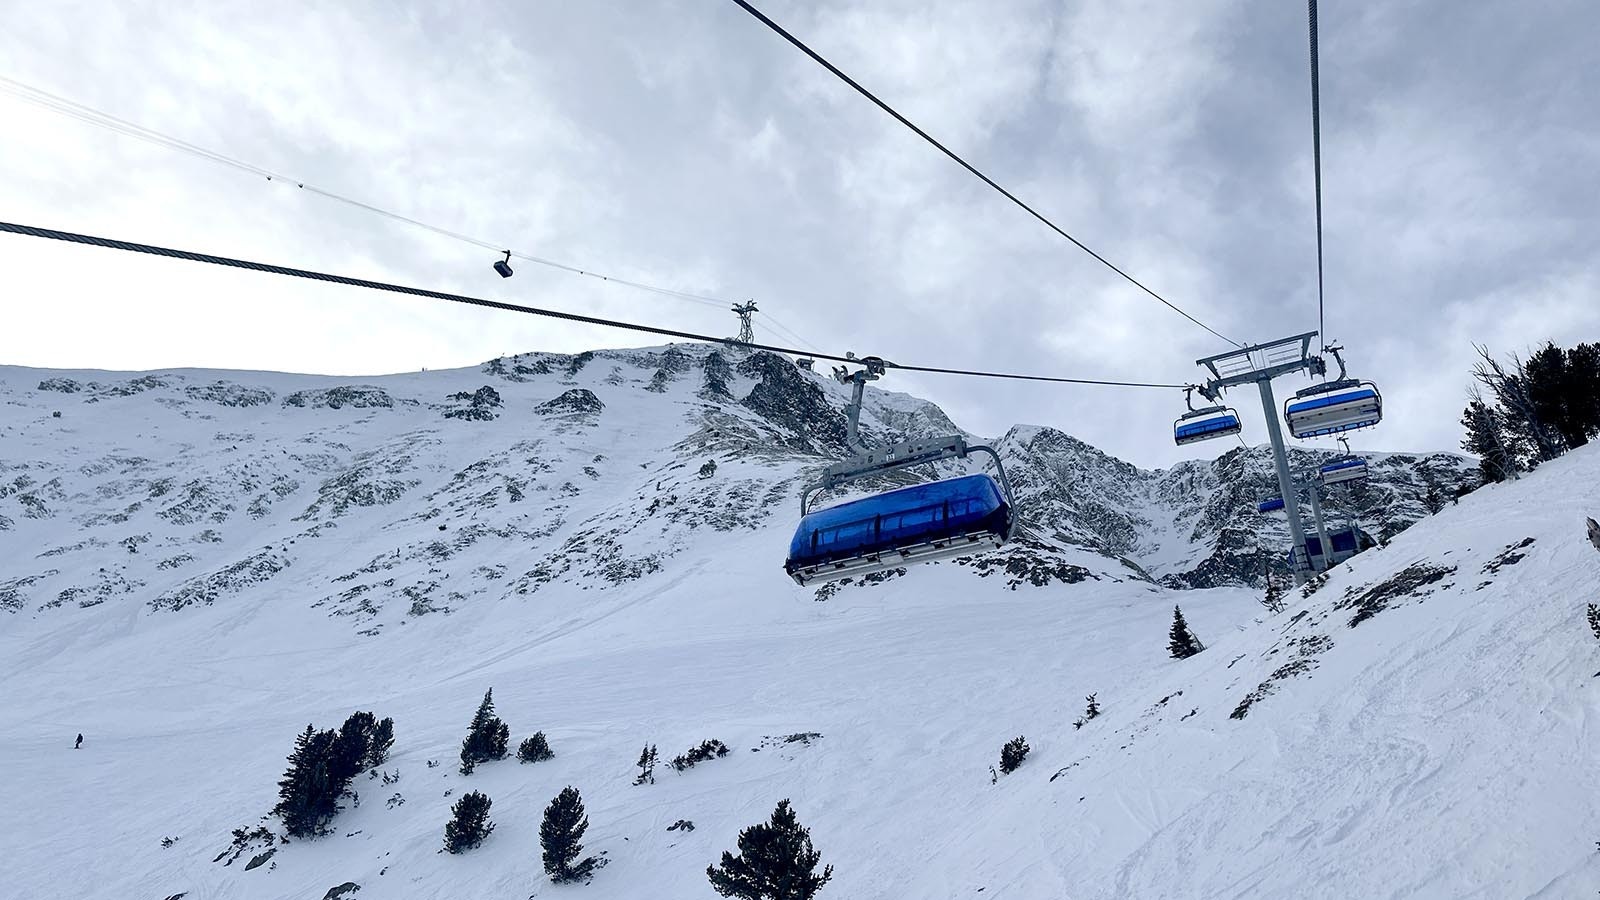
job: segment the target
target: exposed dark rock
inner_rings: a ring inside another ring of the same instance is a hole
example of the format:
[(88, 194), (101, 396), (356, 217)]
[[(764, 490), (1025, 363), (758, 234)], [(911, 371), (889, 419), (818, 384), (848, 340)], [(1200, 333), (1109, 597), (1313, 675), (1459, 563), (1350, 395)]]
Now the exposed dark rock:
[(714, 350), (706, 354), (702, 361), (703, 379), (699, 394), (702, 398), (713, 401), (726, 401), (733, 400), (728, 386), (732, 376), (732, 370), (723, 354), (719, 351)]
[(109, 386), (97, 391), (97, 396), (129, 396), (152, 390), (165, 388), (170, 386), (169, 379), (152, 375), (140, 376), (123, 383)]
[(168, 609), (176, 611), (192, 604), (210, 605), (222, 596), (239, 592), (250, 586), (268, 580), (292, 564), (287, 556), (269, 548), (262, 550), (219, 570), (192, 580), (150, 601), (153, 610)]
[(1394, 601), (1407, 597), (1423, 597), (1432, 592), (1425, 589), (1456, 573), (1456, 567), (1441, 567), (1420, 562), (1407, 567), (1386, 580), (1358, 594), (1352, 589), (1335, 606), (1340, 609), (1354, 609), (1355, 613), (1348, 624), (1353, 628), (1388, 608)]
[(535, 407), (535, 412), (544, 415), (575, 414), (596, 414), (604, 410), (604, 404), (593, 392), (582, 388), (573, 388), (558, 396)]
[(758, 383), (740, 403), (780, 429), (784, 443), (791, 448), (806, 452), (845, 452), (847, 427), (845, 415), (828, 404), (821, 389), (784, 358), (770, 352), (758, 351), (745, 356), (738, 365), (739, 374), (758, 379)]
[(1244, 698), (1230, 714), (1230, 719), (1244, 719), (1253, 706), (1276, 692), (1280, 682), (1309, 672), (1318, 667), (1320, 656), (1332, 648), (1333, 642), (1328, 635), (1314, 634), (1289, 640), (1288, 646), (1292, 649), (1291, 660), (1279, 667)]
[(1517, 564), (1525, 558), (1527, 554), (1519, 551), (1524, 550), (1535, 542), (1535, 538), (1529, 537), (1521, 541), (1507, 547), (1493, 559), (1484, 565), (1481, 570), (1483, 574), (1497, 574), (1501, 568)]
[(78, 381), (63, 377), (54, 377), (42, 380), (37, 386), (37, 390), (44, 391), (52, 391), (64, 393), (77, 393), (84, 390), (84, 386)]
[(186, 387), (185, 392), (190, 398), (231, 407), (247, 407), (267, 404), (273, 400), (275, 395), (270, 390), (248, 387), (219, 380), (208, 385)]
[(1035, 587), (1047, 587), (1053, 583), (1074, 584), (1099, 577), (1087, 568), (1062, 561), (1056, 551), (1047, 545), (1021, 538), (996, 551), (956, 559), (955, 564), (972, 567), (981, 577), (987, 577), (997, 572), (1003, 573), (1008, 587), (1013, 590), (1025, 584)]
[(354, 882), (346, 882), (342, 884), (331, 888), (324, 894), (323, 900), (342, 900), (348, 896), (352, 895), (361, 890), (361, 886)]
[(277, 851), (278, 847), (272, 847), (263, 852), (252, 857), (248, 863), (244, 867), (245, 871), (252, 870), (266, 863), (274, 856)]
[(28, 604), (30, 598), (22, 591), (35, 583), (59, 574), (59, 570), (52, 569), (35, 575), (17, 577), (0, 582), (0, 610), (16, 612)]
[(396, 403), (384, 389), (369, 385), (350, 385), (324, 389), (308, 390), (291, 393), (284, 398), (283, 405), (291, 407), (340, 409), (345, 408), (392, 408)]
[(449, 396), (449, 400), (457, 403), (444, 411), (443, 417), (473, 421), (487, 421), (495, 419), (498, 415), (494, 410), (502, 406), (502, 401), (498, 392), (493, 387), (485, 385), (473, 392), (458, 392)]

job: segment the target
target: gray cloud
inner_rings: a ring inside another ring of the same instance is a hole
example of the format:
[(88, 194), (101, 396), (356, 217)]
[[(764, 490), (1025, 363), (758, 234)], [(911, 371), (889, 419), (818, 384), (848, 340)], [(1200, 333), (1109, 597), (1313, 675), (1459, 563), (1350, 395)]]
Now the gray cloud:
[[(750, 298), (814, 343), (912, 362), (1138, 380), (1193, 380), (1193, 359), (1222, 349), (1218, 341), (1122, 282), (993, 194), (726, 2), (444, 4), (398, 12), (390, 4), (7, 3), (0, 48), (5, 74), (156, 128), (428, 221), (623, 276), (736, 299)], [(1225, 2), (768, 2), (763, 8), (914, 119), (1151, 286), (1230, 336), (1256, 341), (1316, 327), (1304, 8)], [(1600, 202), (1600, 144), (1592, 124), (1600, 64), (1589, 45), (1600, 11), (1580, 2), (1409, 2), (1324, 8), (1322, 30), (1329, 332), (1390, 399), (1390, 419), (1356, 443), (1394, 449), (1453, 448), (1472, 340), (1511, 350), (1548, 338), (1567, 343), (1600, 334), (1594, 211)], [(631, 335), (5, 238), (0, 259), (11, 283), (0, 360), (20, 364), (136, 368), (196, 365), (358, 373), (470, 364), (502, 352), (639, 344)], [(0, 202), (6, 218), (729, 334), (734, 318), (718, 308), (640, 293), (524, 263), (508, 283), (489, 272), (490, 253), (71, 121), (0, 95), (8, 126), (0, 157)], [(1174, 451), (1168, 432), (1180, 395), (899, 375), (883, 385), (936, 399), (969, 429), (992, 434), (1017, 421), (1055, 425), (1144, 466), (1219, 452), (1219, 444)], [(1249, 440), (1264, 441), (1259, 400), (1239, 393)]]

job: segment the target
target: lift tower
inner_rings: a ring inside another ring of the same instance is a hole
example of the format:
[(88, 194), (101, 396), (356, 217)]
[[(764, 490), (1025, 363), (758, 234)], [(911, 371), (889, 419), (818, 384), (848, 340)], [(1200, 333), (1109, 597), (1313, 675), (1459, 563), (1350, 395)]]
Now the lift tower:
[(754, 342), (752, 319), (753, 314), (759, 311), (753, 299), (743, 304), (736, 304), (731, 307), (732, 311), (738, 315), (741, 323), (739, 334), (732, 340), (748, 344)]
[[(1310, 352), (1312, 341), (1318, 333), (1313, 331), (1271, 342), (1244, 347), (1225, 353), (1197, 360), (1196, 364), (1210, 371), (1212, 378), (1199, 388), (1202, 395), (1218, 404), (1226, 388), (1254, 383), (1258, 387), (1271, 440), (1276, 470), (1293, 541), (1292, 568), (1297, 585), (1306, 583), (1312, 572), (1294, 479), (1289, 469), (1277, 406), (1271, 387), (1271, 380), (1281, 375), (1304, 371), (1314, 376), (1327, 373), (1324, 359)], [(1325, 545), (1324, 560), (1328, 558)]]

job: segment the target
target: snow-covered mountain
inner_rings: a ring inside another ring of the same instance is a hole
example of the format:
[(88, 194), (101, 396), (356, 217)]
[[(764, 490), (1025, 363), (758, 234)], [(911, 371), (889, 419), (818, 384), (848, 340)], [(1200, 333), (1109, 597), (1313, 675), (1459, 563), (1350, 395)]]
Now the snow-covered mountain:
[[(844, 447), (843, 388), (773, 355), (677, 347), (497, 359), (477, 369), (356, 379), (197, 370), (130, 374), (0, 369), (0, 769), (15, 773), (0, 878), (22, 897), (318, 897), (348, 883), (375, 897), (710, 897), (703, 868), (787, 796), (837, 875), (822, 897), (1574, 896), (1596, 888), (1593, 742), (1595, 643), (1582, 623), (1582, 590), (1600, 571), (1581, 531), (1600, 456), (1579, 450), (1517, 483), (1478, 490), (1421, 523), (1430, 479), (1447, 498), (1470, 474), (1453, 454), (1376, 455), (1371, 483), (1333, 498), (1388, 544), (1358, 557), (1269, 617), (1249, 583), (1282, 558), (1286, 528), (1253, 505), (1276, 490), (1264, 451), (1236, 449), (1215, 460), (1144, 472), (1052, 429), (1019, 425), (997, 439), (1026, 521), (1026, 538), (1002, 552), (819, 589), (796, 588), (780, 570), (802, 484)], [(356, 708), (395, 718), (394, 785), (364, 778), (332, 837), (284, 845), (260, 868), (216, 857), (270, 808), (292, 739), (309, 721), (332, 728)], [(537, 830), (543, 806), (568, 783), (582, 789), (592, 823), (587, 844), (611, 861), (590, 886), (552, 887), (539, 870)], [(515, 738), (546, 731), (557, 758), (526, 767), (508, 759), (459, 776), (454, 757), (474, 707), (489, 686)], [(954, 428), (933, 403), (874, 389), (862, 425), (870, 442)], [(498, 828), (483, 847), (458, 857), (437, 853), (453, 796), (487, 792)], [(646, 741), (669, 757), (713, 737), (735, 753), (636, 787), (631, 766)], [(1174, 603), (1210, 648), (1180, 663), (1164, 652)], [(1022, 733), (1034, 749), (1021, 769), (990, 784), (1001, 743)], [(1091, 691), (1107, 712), (1074, 729)]]
[[(131, 602), (155, 610), (178, 610), (252, 591), (291, 592), (372, 632), (420, 615), (538, 591), (553, 583), (599, 590), (667, 571), (683, 553), (714, 553), (717, 533), (791, 523), (801, 485), (844, 450), (844, 387), (776, 356), (682, 345), (656, 349), (499, 358), (478, 369), (352, 380), (270, 374), (175, 371), (137, 375), (0, 369), (6, 447), (0, 457), (0, 530), (17, 553), (0, 578), (0, 610), (31, 613)], [(1018, 581), (1155, 579), (1171, 587), (1259, 584), (1266, 567), (1283, 568), (1287, 525), (1254, 512), (1254, 502), (1277, 491), (1267, 451), (1238, 448), (1217, 459), (1148, 473), (1052, 429), (1018, 425), (997, 441), (1017, 493), (1029, 539), (998, 557), (965, 562)], [(1421, 517), (1430, 476), (1451, 494), (1472, 476), (1462, 457), (1377, 455), (1368, 484), (1334, 489), (1332, 502), (1385, 540)], [(873, 389), (862, 427), (869, 443), (957, 430), (933, 403)], [(342, 547), (337, 572), (322, 568), (323, 547)], [(766, 556), (776, 574), (785, 546), (775, 540)], [(1296, 467), (1315, 465), (1318, 455), (1296, 450)]]

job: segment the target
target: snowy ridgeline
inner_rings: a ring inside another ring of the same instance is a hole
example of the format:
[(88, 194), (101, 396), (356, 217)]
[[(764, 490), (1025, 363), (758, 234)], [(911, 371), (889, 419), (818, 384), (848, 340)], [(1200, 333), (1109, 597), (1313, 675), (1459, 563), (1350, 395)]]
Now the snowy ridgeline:
[[(675, 577), (676, 560), (714, 550), (722, 534), (753, 530), (768, 532), (766, 589), (785, 590), (779, 566), (803, 481), (844, 449), (843, 387), (768, 353), (738, 354), (688, 345), (646, 350), (513, 357), (468, 370), (351, 380), (273, 374), (182, 371), (131, 376), (0, 368), (0, 532), (13, 551), (0, 575), (0, 614), (71, 615), (104, 605), (170, 612), (248, 597), (287, 595), (373, 634), (412, 618), (551, 590), (609, 589), (642, 579)], [(1278, 491), (1266, 451), (1235, 449), (1216, 459), (1149, 473), (1051, 429), (1019, 425), (997, 441), (1021, 501), (1028, 539), (1000, 556), (961, 561), (1014, 588), (1133, 580), (1172, 587), (1260, 584), (1265, 571), (1285, 566), (1283, 519), (1256, 514), (1255, 502)], [(1378, 454), (1370, 481), (1333, 489), (1330, 516), (1350, 514), (1382, 540), (1395, 535), (1472, 481), (1471, 466), (1458, 455)], [(864, 426), (869, 442), (949, 433), (955, 426), (933, 403), (874, 389)], [(1322, 457), (1297, 450), (1295, 465), (1307, 468)]]
[[(1144, 473), (1049, 429), (1016, 428), (998, 444), (1028, 505), (1030, 541), (1011, 552), (820, 591), (797, 589), (779, 569), (800, 481), (839, 447), (842, 391), (779, 360), (682, 348), (504, 359), (479, 369), (359, 380), (190, 371), (143, 376), (1, 369), (0, 710), (0, 767), (31, 775), (14, 796), (0, 878), (22, 897), (213, 897), (388, 897), (714, 897), (706, 869), (786, 797), (835, 875), (820, 897), (1585, 896), (1599, 887), (1592, 730), (1600, 647), (1582, 620), (1600, 565), (1582, 534), (1600, 456), (1579, 450), (1521, 481), (1471, 493), (1267, 615), (1254, 587), (1173, 588), (1192, 583), (1237, 583), (1282, 550), (1269, 521), (1240, 511), (1270, 476), (1260, 452)], [(270, 816), (297, 734), (338, 725), (357, 709), (393, 718), (394, 743), (377, 769), (359, 773), (324, 837), (280, 843), (284, 820)], [(1363, 522), (1395, 532), (1423, 516), (1431, 479), (1452, 493), (1458, 459), (1393, 455), (1378, 462)], [(568, 785), (582, 792), (592, 884), (552, 885), (540, 856), (543, 815)], [(873, 439), (947, 430), (942, 412), (920, 400), (882, 393), (866, 418)], [(508, 757), (463, 768), (461, 749), (475, 707), (491, 687)], [(493, 832), (460, 854), (443, 853), (447, 823), (470, 791), (489, 798)], [(1168, 656), (1168, 628), (1177, 604), (1206, 650), (1181, 662)], [(554, 755), (524, 766), (515, 749), (539, 732)], [(649, 781), (636, 765), (646, 744), (665, 754)]]

